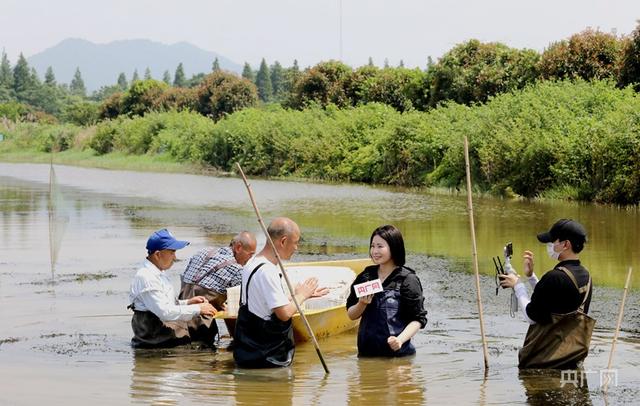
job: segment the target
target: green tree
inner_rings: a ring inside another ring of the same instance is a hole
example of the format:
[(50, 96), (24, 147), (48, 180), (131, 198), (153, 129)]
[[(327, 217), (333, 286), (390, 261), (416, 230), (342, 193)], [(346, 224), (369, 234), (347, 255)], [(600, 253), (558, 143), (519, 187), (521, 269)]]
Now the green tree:
[(157, 110), (159, 100), (161, 95), (169, 87), (166, 83), (152, 79), (148, 80), (140, 80), (133, 83), (121, 99), (121, 114), (126, 114), (130, 116), (140, 115), (141, 116), (153, 110)]
[(81, 126), (87, 126), (95, 124), (98, 120), (99, 106), (96, 102), (82, 101), (76, 101), (65, 106), (62, 113), (63, 120)]
[(14, 77), (9, 59), (8, 58), (6, 53), (3, 49), (2, 58), (0, 64), (0, 92), (4, 92), (0, 96), (0, 100), (4, 100), (7, 101), (12, 98), (14, 91)]
[(207, 75), (201, 85), (196, 89), (198, 94), (198, 112), (215, 120), (217, 120), (227, 115), (244, 108), (254, 106), (258, 99), (256, 86), (251, 82), (244, 78), (240, 78), (234, 74), (222, 71), (218, 71)]
[(581, 78), (586, 80), (612, 78), (616, 76), (616, 67), (622, 46), (622, 42), (613, 34), (605, 33), (596, 30), (588, 29), (580, 33), (575, 34), (568, 39), (553, 44), (543, 52), (539, 64), (539, 69), (543, 78), (550, 79)]
[(280, 102), (286, 105), (291, 105), (292, 93), (296, 83), (300, 77), (300, 72), (297, 60), (294, 60), (293, 64), (291, 67), (284, 69), (284, 79), (281, 86), (281, 95)]
[(216, 72), (221, 70), (218, 57), (216, 57), (212, 65), (212, 72)]
[[(118, 117), (122, 112), (123, 107), (122, 102), (125, 94), (119, 92), (112, 95), (107, 98), (99, 107), (98, 112), (99, 119), (112, 119)], [(93, 145), (91, 146), (98, 151), (108, 152), (101, 147), (97, 147)]]
[(45, 85), (49, 86), (53, 86), (55, 87), (57, 83), (56, 80), (53, 70), (51, 66), (49, 66), (46, 71), (45, 76), (45, 82), (44, 80)]
[(201, 72), (192, 76), (192, 77), (185, 82), (185, 87), (192, 88), (196, 87), (201, 84), (206, 76), (205, 74)]
[(148, 66), (145, 70), (144, 75), (144, 80), (147, 80), (152, 79), (152, 75), (149, 67)]
[(245, 62), (243, 67), (242, 76), (244, 78), (252, 82), (255, 82), (255, 75), (249, 63)]
[(339, 107), (345, 107), (351, 105), (352, 101), (348, 96), (346, 89), (352, 74), (352, 69), (343, 63), (338, 61), (329, 61), (320, 63), (304, 72), (296, 82), (291, 98), (288, 104), (292, 107), (301, 109), (311, 104), (316, 103), (322, 106), (326, 106), (331, 103)]
[(273, 92), (270, 74), (268, 66), (264, 58), (263, 58), (256, 76), (256, 84), (258, 91), (259, 98), (264, 102), (267, 102), (271, 100)]
[(37, 86), (41, 85), (41, 83), (37, 72), (35, 68), (31, 66), (30, 71), (30, 76), (31, 82)]
[(165, 111), (175, 110), (179, 111), (183, 110), (198, 111), (198, 88), (190, 88), (170, 87), (162, 93), (158, 101), (159, 109)]
[(618, 86), (623, 87), (633, 84), (636, 91), (640, 91), (640, 20), (635, 29), (625, 41), (623, 45), (619, 65)]
[(140, 80), (138, 72), (136, 67), (133, 73), (131, 81), (131, 85), (133, 85), (133, 83), (138, 81)]
[(427, 82), (424, 87), (425, 91), (428, 95), (428, 103), (431, 108), (443, 101), (450, 100), (463, 104), (488, 101), (488, 97), (504, 92), (522, 88), (534, 82), (539, 76), (537, 67), (540, 59), (538, 52), (525, 49), (521, 50), (510, 48), (500, 43), (483, 43), (474, 39), (458, 45), (449, 51), (432, 67), (428, 71)]
[(427, 71), (432, 68), (435, 64), (431, 56), (428, 56), (427, 59), (426, 69)]
[(284, 85), (285, 77), (284, 70), (281, 64), (276, 60), (271, 67), (271, 76), (272, 92), (274, 100), (279, 101), (285, 98), (285, 93), (284, 95), (285, 88), (285, 83)]
[(83, 98), (86, 97), (86, 88), (80, 71), (78, 66), (70, 84), (70, 90), (71, 94), (78, 96)]
[(383, 103), (391, 106), (397, 110), (403, 112), (424, 104), (422, 96), (422, 92), (425, 74), (420, 69), (390, 68), (372, 71), (370, 67), (363, 67), (356, 71), (362, 75), (359, 88), (352, 97), (354, 104)]
[(13, 70), (13, 81), (14, 91), (19, 101), (21, 101), (25, 93), (32, 89), (33, 85), (29, 67), (27, 62), (22, 53), (21, 53), (15, 66)]
[(186, 83), (186, 77), (184, 71), (183, 65), (184, 64), (180, 63), (177, 67), (174, 75), (173, 86), (180, 87), (185, 87)]
[(0, 86), (0, 104), (7, 103), (13, 101), (14, 101), (13, 93), (12, 89), (8, 88), (4, 86)]
[(171, 76), (168, 70), (165, 70), (163, 76), (163, 80), (166, 84), (171, 85)]
[(96, 91), (94, 91), (90, 98), (93, 101), (97, 102), (101, 102), (109, 98), (114, 94), (122, 92), (121, 87), (117, 84), (113, 85), (103, 86)]
[(117, 81), (117, 85), (121, 91), (126, 91), (128, 87), (128, 84), (125, 73), (123, 72), (121, 72), (118, 76)]

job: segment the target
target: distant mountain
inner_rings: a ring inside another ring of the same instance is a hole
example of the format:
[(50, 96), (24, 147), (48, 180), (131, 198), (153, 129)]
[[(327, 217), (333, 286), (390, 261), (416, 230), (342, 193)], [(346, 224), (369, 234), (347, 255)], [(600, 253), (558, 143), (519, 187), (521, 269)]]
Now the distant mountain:
[(183, 63), (185, 74), (188, 79), (194, 74), (202, 72), (207, 73), (211, 71), (213, 62), (217, 56), (222, 69), (240, 73), (242, 66), (216, 53), (203, 50), (191, 44), (184, 42), (168, 45), (143, 39), (115, 41), (107, 44), (97, 44), (81, 39), (67, 39), (53, 47), (27, 58), (29, 65), (35, 68), (42, 79), (47, 68), (51, 66), (59, 83), (70, 83), (77, 67), (79, 68), (88, 91), (94, 91), (105, 85), (115, 84), (119, 73), (124, 72), (129, 82), (136, 68), (142, 80), (146, 67), (150, 69), (153, 78), (160, 80), (167, 69), (173, 78), (178, 63)]

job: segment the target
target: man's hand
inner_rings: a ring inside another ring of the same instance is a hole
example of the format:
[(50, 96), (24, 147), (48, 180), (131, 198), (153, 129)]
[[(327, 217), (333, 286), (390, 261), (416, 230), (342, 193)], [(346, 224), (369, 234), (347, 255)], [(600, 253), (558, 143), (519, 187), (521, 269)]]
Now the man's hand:
[(500, 286), (503, 288), (512, 288), (517, 284), (519, 279), (518, 275), (510, 273), (506, 275), (499, 275), (500, 281)]
[(200, 315), (205, 316), (214, 317), (217, 312), (215, 308), (207, 301), (204, 302), (206, 303), (201, 303), (199, 304), (200, 308)]
[(188, 299), (187, 302), (188, 305), (194, 304), (198, 304), (207, 302), (207, 300), (205, 297), (201, 296), (195, 296), (195, 297)]
[(313, 296), (314, 292), (318, 289), (318, 279), (314, 277), (308, 279), (301, 283), (297, 284), (294, 291), (294, 295), (301, 295), (305, 300)]
[(397, 351), (401, 348), (403, 343), (398, 337), (394, 336), (390, 336), (387, 341), (389, 343), (388, 344), (393, 351)]
[(534, 271), (534, 257), (532, 252), (530, 251), (525, 251), (524, 256), (524, 272), (527, 277), (531, 277)]

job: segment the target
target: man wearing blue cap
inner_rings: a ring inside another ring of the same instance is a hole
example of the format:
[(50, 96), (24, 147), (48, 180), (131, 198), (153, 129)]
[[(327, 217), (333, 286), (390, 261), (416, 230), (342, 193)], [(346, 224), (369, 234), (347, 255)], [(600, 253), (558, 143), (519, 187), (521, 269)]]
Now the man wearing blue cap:
[(530, 324), (523, 347), (519, 353), (519, 368), (530, 368), (574, 369), (580, 365), (588, 353), (591, 335), (595, 321), (587, 315), (591, 301), (592, 287), (590, 274), (580, 261), (578, 254), (582, 251), (587, 240), (587, 233), (583, 226), (575, 220), (567, 219), (560, 219), (546, 232), (538, 234), (537, 238), (541, 243), (545, 243), (549, 257), (558, 261), (552, 270), (544, 274), (539, 281), (533, 270), (534, 259), (532, 251), (524, 251), (524, 272), (533, 290), (530, 301), (525, 286), (515, 274), (500, 275), (502, 288), (513, 288), (518, 299), (524, 317)]
[[(177, 300), (170, 280), (166, 275), (164, 271), (171, 267), (176, 258), (175, 251), (187, 246), (190, 242), (176, 240), (167, 229), (162, 229), (152, 234), (149, 238), (146, 246), (148, 255), (143, 265), (137, 272), (131, 284), (129, 299), (130, 303), (129, 308), (133, 309), (132, 327), (134, 335), (132, 339), (132, 346), (138, 348), (149, 348), (172, 347), (177, 345), (189, 343), (192, 339), (197, 339), (187, 326), (188, 321), (200, 315), (211, 317), (215, 315), (216, 310), (203, 296), (197, 296), (187, 300)], [(211, 345), (212, 341), (205, 343)], [(205, 339), (210, 340), (210, 336)]]

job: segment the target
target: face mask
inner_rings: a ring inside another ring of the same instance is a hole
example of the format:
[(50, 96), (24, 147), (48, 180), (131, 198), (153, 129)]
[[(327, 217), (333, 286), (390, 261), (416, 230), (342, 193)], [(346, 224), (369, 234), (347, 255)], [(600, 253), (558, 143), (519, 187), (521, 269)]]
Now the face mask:
[(546, 244), (546, 247), (548, 256), (553, 259), (556, 260), (560, 259), (559, 258), (560, 253), (555, 251), (554, 248), (554, 243), (550, 242)]

